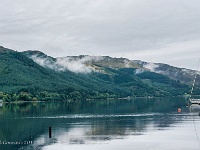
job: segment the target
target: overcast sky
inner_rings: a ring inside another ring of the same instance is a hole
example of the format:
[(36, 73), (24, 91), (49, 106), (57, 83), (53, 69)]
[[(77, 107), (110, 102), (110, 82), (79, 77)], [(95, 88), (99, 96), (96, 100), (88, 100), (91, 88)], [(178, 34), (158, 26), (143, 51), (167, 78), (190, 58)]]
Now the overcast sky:
[(0, 45), (19, 51), (32, 50), (39, 50), (54, 57), (60, 56), (83, 55), (107, 55), (115, 57), (125, 57), (134, 60), (141, 60), (151, 62), (156, 62), (167, 63), (174, 66), (196, 69), (200, 58), (200, 0), (0, 0)]

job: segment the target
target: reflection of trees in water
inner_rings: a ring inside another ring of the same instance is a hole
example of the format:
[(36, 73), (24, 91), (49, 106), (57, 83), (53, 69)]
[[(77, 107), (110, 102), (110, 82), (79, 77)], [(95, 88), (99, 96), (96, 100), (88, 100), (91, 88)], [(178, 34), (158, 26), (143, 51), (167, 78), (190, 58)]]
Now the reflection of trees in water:
[[(72, 129), (77, 129), (77, 125), (84, 130), (87, 125), (89, 129), (85, 131), (82, 136), (85, 137), (81, 140), (84, 144), (85, 140), (103, 140), (101, 141), (108, 140), (115, 138), (123, 138), (129, 135), (136, 135), (143, 134), (149, 124), (153, 124), (155, 127), (160, 128), (167, 127), (181, 120), (181, 116), (170, 115), (171, 112), (175, 112), (178, 107), (185, 106), (185, 101), (178, 99), (156, 99), (145, 99), (123, 100), (108, 100), (90, 101), (68, 102), (29, 103), (11, 104), (5, 104), (0, 109), (0, 139), (10, 141), (33, 141), (42, 135), (48, 135), (48, 127), (52, 125), (52, 128), (58, 130), (55, 136), (60, 136), (65, 132), (70, 133)], [(75, 137), (71, 141), (72, 143), (80, 140)], [(10, 145), (11, 148), (19, 147), (15, 145)]]
[(122, 136), (126, 136), (132, 134), (141, 134), (144, 129), (145, 124), (137, 117), (119, 117), (115, 118), (103, 119), (100, 121), (92, 122), (91, 125), (91, 129), (88, 133), (87, 131), (87, 136), (90, 137), (92, 136), (93, 139), (100, 140), (105, 140), (101, 138), (103, 137), (107, 137), (107, 139), (120, 138), (122, 138)]

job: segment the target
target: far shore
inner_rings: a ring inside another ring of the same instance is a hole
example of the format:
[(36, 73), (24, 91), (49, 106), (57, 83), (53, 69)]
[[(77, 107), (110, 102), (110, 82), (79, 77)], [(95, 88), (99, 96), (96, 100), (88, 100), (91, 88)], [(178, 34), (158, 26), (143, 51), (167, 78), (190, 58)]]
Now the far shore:
[[(0, 101), (1, 105), (3, 103), (9, 104), (7, 103), (17, 103), (15, 104), (22, 103), (33, 103), (48, 102), (67, 102), (76, 101), (80, 101), (78, 100), (58, 100), (44, 101), (39, 100), (37, 101), (16, 101), (6, 102)], [(84, 99), (88, 101), (91, 100), (115, 100), (113, 99), (120, 100), (129, 100), (137, 98), (146, 98), (150, 99), (155, 98), (168, 98), (166, 97), (155, 97), (151, 96), (145, 97), (131, 97), (127, 96), (129, 97), (114, 98), (108, 98), (102, 99), (104, 98), (100, 99)], [(183, 96), (169, 96), (172, 97), (185, 97)]]

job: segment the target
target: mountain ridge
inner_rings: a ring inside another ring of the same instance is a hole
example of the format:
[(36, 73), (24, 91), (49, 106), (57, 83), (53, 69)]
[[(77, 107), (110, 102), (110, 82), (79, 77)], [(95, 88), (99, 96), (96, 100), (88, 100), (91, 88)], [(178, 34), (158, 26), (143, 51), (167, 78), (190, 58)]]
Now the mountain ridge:
[[(27, 100), (25, 101), (36, 100), (75, 100), (108, 98), (131, 97), (141, 97), (148, 96), (152, 97), (175, 96), (180, 96), (185, 93), (189, 93), (190, 80), (184, 82), (171, 78), (165, 74), (158, 73), (159, 71), (163, 71), (164, 67), (157, 66), (157, 69), (152, 70), (148, 67), (146, 62), (126, 59), (127, 58), (114, 58), (107, 56), (93, 56), (85, 55), (60, 57), (56, 58), (49, 56), (42, 52), (38, 51), (30, 51), (19, 52), (10, 50), (0, 46), (0, 92), (1, 90), (0, 99), (6, 101)], [(198, 93), (197, 89), (196, 93)]]
[[(119, 69), (120, 68), (135, 68), (139, 69), (148, 70), (152, 72), (155, 72), (160, 74), (165, 75), (171, 78), (171, 79), (178, 80), (188, 85), (192, 85), (192, 84), (195, 74), (197, 74), (197, 79), (199, 79), (199, 80), (196, 81), (198, 85), (200, 85), (200, 72), (191, 69), (175, 67), (167, 64), (161, 63), (151, 63), (139, 60), (130, 60), (126, 58), (113, 58), (109, 56), (94, 56), (84, 55), (81, 55), (77, 56), (72, 56), (58, 57), (61, 58), (70, 58), (73, 60), (75, 57), (75, 60), (80, 59), (82, 59), (86, 57), (100, 57), (100, 61), (96, 62), (95, 62), (92, 60), (93, 65), (101, 66), (106, 67), (110, 67)], [(109, 65), (104, 62), (108, 62), (109, 60), (111, 63)], [(45, 55), (46, 56), (52, 59), (54, 57), (52, 57)], [(55, 61), (58, 58), (54, 58)], [(176, 75), (179, 74), (179, 76)], [(120, 63), (118, 62), (121, 61)]]

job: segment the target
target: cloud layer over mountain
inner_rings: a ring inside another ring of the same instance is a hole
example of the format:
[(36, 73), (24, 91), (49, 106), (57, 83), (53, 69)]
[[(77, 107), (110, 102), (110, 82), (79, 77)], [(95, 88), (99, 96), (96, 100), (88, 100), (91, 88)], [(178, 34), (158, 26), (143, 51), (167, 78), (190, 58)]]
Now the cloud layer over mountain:
[(75, 58), (77, 59), (70, 57), (64, 57), (56, 58), (55, 62), (48, 57), (44, 58), (45, 57), (40, 57), (37, 55), (32, 55), (30, 58), (37, 63), (42, 66), (48, 68), (53, 69), (57, 71), (64, 71), (68, 70), (75, 73), (86, 73), (97, 72), (99, 71), (94, 68), (89, 64), (93, 61), (98, 61), (102, 59), (104, 59), (100, 56), (85, 56), (82, 58)]

